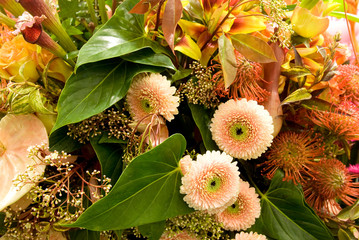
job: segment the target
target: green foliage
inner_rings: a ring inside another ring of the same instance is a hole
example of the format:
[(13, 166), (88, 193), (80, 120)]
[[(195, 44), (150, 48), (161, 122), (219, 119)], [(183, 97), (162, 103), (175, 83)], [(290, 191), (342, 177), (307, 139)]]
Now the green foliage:
[(69, 232), (70, 240), (99, 240), (100, 238), (100, 232), (91, 231), (84, 229), (80, 230), (76, 229), (74, 230), (70, 230)]
[(7, 230), (4, 222), (5, 217), (5, 213), (4, 212), (0, 212), (0, 236), (1, 236), (6, 233)]
[(107, 23), (97, 31), (85, 45), (81, 48), (76, 66), (76, 68), (87, 63), (96, 62), (107, 59), (118, 57), (146, 48), (151, 48), (156, 53), (169, 53), (160, 44), (150, 39), (145, 35), (144, 24), (144, 15), (130, 14), (129, 11), (137, 2), (137, 0), (125, 0), (117, 9), (115, 13)]
[(178, 164), (186, 148), (186, 142), (183, 136), (179, 134), (174, 134), (161, 144), (149, 151), (135, 158), (123, 172), (119, 179), (109, 194), (95, 203), (84, 212), (75, 223), (67, 226), (72, 227), (80, 227), (92, 230), (102, 231), (105, 230), (118, 230), (162, 221), (168, 218), (189, 213), (193, 211), (183, 200), (183, 195), (180, 194), (179, 189), (181, 182), (181, 173)]
[(309, 91), (305, 88), (299, 88), (293, 92), (284, 99), (281, 104), (283, 105), (286, 104), (297, 102), (304, 100), (307, 100), (312, 98), (312, 96)]
[(212, 138), (212, 135), (209, 126), (211, 122), (211, 116), (214, 114), (210, 112), (212, 111), (210, 110), (209, 110), (200, 105), (194, 104), (190, 104), (189, 102), (190, 111), (191, 109), (192, 116), (196, 124), (199, 129), (206, 149), (211, 151), (212, 150), (218, 150), (218, 147)]
[(78, 69), (77, 73), (72, 75), (67, 81), (59, 99), (58, 110), (58, 117), (52, 132), (53, 132), (59, 128), (68, 124), (79, 122), (103, 111), (114, 104), (125, 96), (130, 86), (133, 77), (139, 73), (144, 72), (159, 72), (163, 69), (161, 68), (145, 65), (141, 65), (122, 61), (118, 59), (112, 59), (91, 64), (87, 64)]
[(63, 151), (69, 153), (70, 153), (80, 148), (82, 145), (76, 140), (67, 135), (68, 130), (67, 126), (64, 126), (51, 133), (50, 137), (49, 138), (49, 143), (50, 151), (54, 151), (56, 150), (60, 152)]
[(80, 0), (58, 0), (59, 8), (60, 8), (59, 15), (61, 19), (69, 18), (73, 18), (81, 9), (80, 4)]
[(122, 156), (123, 150), (120, 144), (110, 143), (100, 143), (99, 140), (100, 142), (102, 136), (98, 136), (98, 137), (90, 139), (90, 142), (96, 153), (101, 165), (101, 173), (107, 177), (111, 178), (111, 184), (114, 185), (118, 179), (122, 172)]
[(291, 182), (283, 181), (284, 172), (277, 171), (266, 194), (261, 194), (261, 213), (260, 217), (252, 227), (251, 230), (268, 236), (275, 239), (282, 240), (295, 239), (318, 240), (328, 240), (333, 239), (333, 237), (328, 229), (325, 225), (309, 206), (305, 203), (302, 191), (299, 186), (295, 185)]
[(142, 225), (138, 227), (139, 230), (142, 235), (147, 237), (150, 240), (158, 240), (161, 236), (165, 229), (166, 223), (166, 221), (163, 221), (159, 222), (149, 224), (143, 225)]

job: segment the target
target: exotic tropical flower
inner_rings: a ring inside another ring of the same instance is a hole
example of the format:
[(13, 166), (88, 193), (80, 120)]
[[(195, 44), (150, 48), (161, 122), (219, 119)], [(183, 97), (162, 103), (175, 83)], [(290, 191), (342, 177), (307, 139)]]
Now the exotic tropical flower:
[(134, 77), (132, 84), (128, 92), (127, 96), (127, 100), (129, 107), (130, 112), (136, 121), (141, 121), (144, 123), (149, 123), (151, 119), (150, 115), (154, 115), (163, 116), (166, 120), (170, 121), (174, 119), (174, 115), (178, 113), (179, 97), (173, 96), (176, 91), (176, 88), (170, 86), (170, 81), (168, 81), (166, 77), (159, 74), (151, 73), (153, 74), (140, 74)]
[(315, 176), (315, 178), (311, 178), (303, 184), (303, 189), (306, 200), (309, 204), (319, 211), (323, 211), (324, 208), (328, 211), (332, 211), (332, 209), (341, 209), (339, 205), (335, 200), (339, 198), (347, 205), (352, 205), (359, 196), (359, 183), (353, 181), (356, 177), (350, 173), (344, 164), (340, 161), (336, 159), (323, 159), (316, 165), (315, 165), (310, 169), (311, 175)]
[(339, 95), (342, 101), (343, 100), (347, 101), (348, 100), (353, 102), (357, 104), (359, 104), (359, 67), (355, 65), (339, 65), (336, 69), (338, 73), (329, 81), (329, 85), (331, 90), (331, 92), (334, 98), (337, 97), (334, 95)]
[(244, 232), (240, 232), (242, 233), (237, 233), (234, 240), (265, 240), (267, 239), (265, 235), (260, 234), (253, 232), (248, 232), (250, 233)]
[[(27, 193), (31, 189), (33, 185), (24, 183), (23, 187), (14, 185), (13, 181), (18, 174), (24, 174), (28, 166), (35, 164), (37, 160), (29, 159), (27, 150), (30, 146), (42, 144), (48, 145), (48, 138), (46, 130), (41, 121), (34, 115), (11, 115), (7, 114), (0, 122), (0, 178), (1, 178), (0, 185), (0, 211), (11, 204), (15, 202)], [(34, 166), (31, 171), (28, 172), (30, 178), (34, 178), (35, 179), (44, 172), (45, 166), (40, 164)]]
[[(262, 102), (266, 100), (270, 94), (269, 92), (262, 88), (259, 84), (264, 81), (261, 75), (263, 74), (262, 67), (259, 63), (253, 62), (246, 59), (237, 51), (235, 51), (236, 55), (237, 69), (236, 77), (233, 83), (229, 87), (227, 90), (225, 87), (225, 83), (222, 70), (218, 70), (213, 76), (213, 81), (217, 82), (217, 90), (220, 94), (227, 95), (231, 98), (235, 99), (244, 98), (249, 100), (253, 100), (258, 102)], [(212, 66), (221, 69), (220, 64)]]
[(216, 217), (218, 221), (223, 224), (224, 229), (234, 231), (245, 230), (250, 227), (255, 223), (255, 219), (260, 216), (261, 209), (260, 204), (260, 200), (255, 192), (254, 188), (250, 187), (249, 183), (244, 181), (240, 181), (239, 193), (235, 202), (224, 210), (223, 212), (217, 213)]
[(12, 29), (10, 29), (7, 25), (1, 24), (0, 25), (0, 48), (5, 42), (10, 41), (15, 37), (13, 33), (12, 35)]
[(246, 160), (259, 157), (270, 145), (273, 138), (272, 134), (274, 129), (273, 125), (273, 121), (267, 110), (265, 110), (263, 106), (258, 105), (256, 101), (243, 99), (238, 101), (231, 99), (225, 103), (221, 104), (216, 111), (212, 119), (211, 127), (212, 137), (219, 147), (222, 150), (234, 157)]
[(315, 110), (311, 111), (308, 116), (313, 123), (328, 130), (330, 134), (331, 134), (340, 139), (347, 140), (359, 140), (359, 119), (357, 113), (352, 107), (351, 105), (347, 104), (343, 104), (338, 108), (337, 108), (332, 111), (325, 111)]
[(162, 235), (160, 239), (161, 240), (199, 240), (199, 238), (185, 230), (181, 230), (183, 231), (176, 233), (172, 233), (165, 231)]
[(309, 135), (311, 134), (305, 133), (285, 132), (278, 135), (274, 140), (267, 155), (268, 161), (263, 163), (264, 167), (263, 172), (267, 172), (266, 176), (271, 179), (278, 168), (282, 169), (285, 175), (283, 179), (288, 181), (292, 180), (296, 183), (303, 181), (302, 172), (306, 172), (315, 163), (313, 160), (323, 155), (324, 150), (317, 138)]
[(182, 185), (180, 188), (180, 192), (185, 195), (184, 199), (189, 206), (197, 210), (206, 210), (210, 212), (215, 212), (220, 211), (232, 204), (233, 204), (238, 194), (239, 188), (239, 172), (235, 162), (232, 162), (233, 158), (225, 153), (221, 153), (218, 151), (207, 151), (206, 154), (197, 156), (197, 160), (192, 162), (191, 166), (187, 173), (182, 178)]

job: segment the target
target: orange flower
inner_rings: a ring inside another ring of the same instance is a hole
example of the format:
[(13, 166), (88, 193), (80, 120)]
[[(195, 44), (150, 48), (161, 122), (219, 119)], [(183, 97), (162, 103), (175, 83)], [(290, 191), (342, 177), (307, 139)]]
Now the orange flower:
[(323, 154), (324, 150), (320, 145), (317, 138), (313, 138), (307, 133), (284, 132), (280, 134), (275, 138), (267, 155), (268, 160), (261, 165), (266, 165), (262, 172), (267, 172), (266, 176), (271, 179), (278, 168), (280, 168), (284, 171), (285, 175), (284, 180), (288, 181), (293, 179), (294, 183), (299, 183), (303, 181), (302, 172), (308, 173), (308, 169), (310, 169), (314, 163), (313, 160)]
[(339, 198), (347, 205), (352, 205), (359, 196), (359, 183), (352, 182), (356, 177), (350, 174), (349, 173), (345, 165), (337, 159), (323, 159), (316, 165), (311, 168), (311, 175), (315, 176), (315, 178), (309, 178), (312, 180), (306, 182), (303, 186), (304, 194), (307, 202), (319, 212), (326, 211), (332, 212), (334, 210), (339, 210), (341, 209), (339, 205), (335, 200)]

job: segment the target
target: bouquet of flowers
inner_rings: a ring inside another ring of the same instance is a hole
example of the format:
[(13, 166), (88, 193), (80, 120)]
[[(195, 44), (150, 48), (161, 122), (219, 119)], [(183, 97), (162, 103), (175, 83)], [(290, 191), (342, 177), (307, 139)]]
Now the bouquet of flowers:
[(0, 239), (151, 239), (208, 239), (261, 240), (265, 239), (300, 240), (358, 239), (359, 235), (359, 142), (359, 89), (358, 44), (355, 33), (357, 1), (320, 0), (127, 0), (0, 0), (0, 226)]

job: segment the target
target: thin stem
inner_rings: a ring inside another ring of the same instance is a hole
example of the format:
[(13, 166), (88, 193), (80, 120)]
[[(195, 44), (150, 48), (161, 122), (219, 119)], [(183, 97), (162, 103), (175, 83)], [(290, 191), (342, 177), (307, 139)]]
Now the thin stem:
[(101, 23), (103, 24), (107, 22), (108, 20), (108, 18), (106, 9), (105, 5), (105, 3), (106, 5), (105, 0), (98, 0), (99, 11), (101, 18)]
[(112, 8), (111, 6), (112, 14), (113, 15), (114, 14), (116, 10), (118, 5), (117, 0), (113, 0), (112, 3)]
[(93, 3), (93, 0), (86, 0), (88, 8), (89, 13), (92, 21), (94, 23), (95, 27), (99, 25), (98, 24), (97, 18), (95, 14)]
[[(160, 18), (160, 14), (162, 6), (165, 0), (160, 0), (157, 11), (156, 20), (156, 26), (155, 24), (154, 32), (157, 32), (159, 27)], [(154, 40), (156, 40), (156, 36), (155, 34)]]
[(16, 23), (16, 21), (10, 18), (4, 14), (0, 12), (0, 23), (7, 25), (9, 27), (14, 28)]

